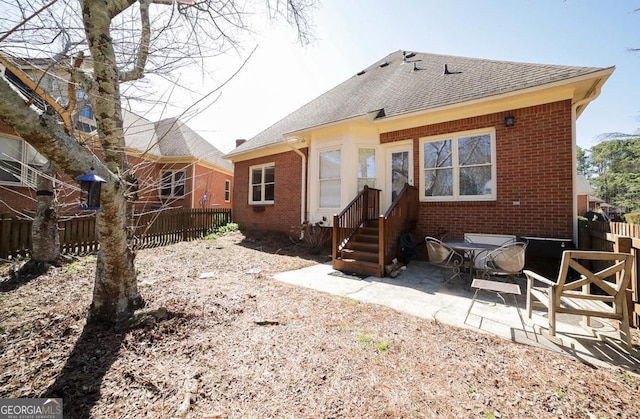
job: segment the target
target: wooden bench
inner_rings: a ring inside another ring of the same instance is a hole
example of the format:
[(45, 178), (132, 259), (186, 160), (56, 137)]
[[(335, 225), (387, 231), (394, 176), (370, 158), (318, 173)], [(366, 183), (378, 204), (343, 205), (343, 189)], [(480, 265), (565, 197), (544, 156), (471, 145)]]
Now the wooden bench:
[[(621, 339), (631, 347), (631, 339), (629, 329), (629, 314), (627, 308), (626, 291), (630, 281), (633, 258), (632, 254), (595, 251), (564, 251), (558, 278), (554, 281), (529, 270), (523, 271), (527, 278), (527, 314), (531, 319), (533, 307), (545, 308), (548, 312), (549, 334), (554, 337), (556, 333), (556, 314), (563, 313), (584, 316), (584, 326), (591, 328), (590, 318), (594, 317), (618, 320)], [(597, 286), (601, 292), (596, 292), (592, 285)], [(536, 281), (541, 282), (543, 286), (536, 286)]]

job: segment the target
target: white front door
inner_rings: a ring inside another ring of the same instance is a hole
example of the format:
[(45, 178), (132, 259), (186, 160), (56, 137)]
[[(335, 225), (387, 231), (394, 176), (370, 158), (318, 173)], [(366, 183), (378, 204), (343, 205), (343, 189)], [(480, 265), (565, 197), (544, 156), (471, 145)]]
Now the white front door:
[(386, 199), (388, 204), (387, 207), (396, 200), (405, 184), (405, 183), (414, 184), (413, 173), (412, 143), (391, 147), (388, 151), (387, 160), (387, 179), (388, 177)]

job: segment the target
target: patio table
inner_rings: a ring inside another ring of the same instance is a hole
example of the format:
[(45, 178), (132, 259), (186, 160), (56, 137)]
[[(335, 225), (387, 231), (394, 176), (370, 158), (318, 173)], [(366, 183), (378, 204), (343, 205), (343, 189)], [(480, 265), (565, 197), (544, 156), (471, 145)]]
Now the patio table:
[(461, 241), (452, 242), (446, 241), (445, 244), (452, 248), (456, 250), (462, 251), (464, 255), (469, 261), (469, 266), (470, 280), (473, 280), (474, 276), (475, 262), (478, 254), (496, 249), (500, 246), (494, 244), (482, 243), (477, 243)]

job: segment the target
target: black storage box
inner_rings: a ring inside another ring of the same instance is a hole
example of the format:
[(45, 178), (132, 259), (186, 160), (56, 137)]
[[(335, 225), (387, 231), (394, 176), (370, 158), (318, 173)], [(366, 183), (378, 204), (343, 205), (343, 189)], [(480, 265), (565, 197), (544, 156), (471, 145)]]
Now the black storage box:
[(568, 239), (547, 238), (539, 237), (520, 237), (528, 242), (525, 257), (525, 269), (533, 271), (553, 280), (557, 278), (560, 266), (562, 254), (565, 250), (570, 250), (576, 248), (572, 240)]

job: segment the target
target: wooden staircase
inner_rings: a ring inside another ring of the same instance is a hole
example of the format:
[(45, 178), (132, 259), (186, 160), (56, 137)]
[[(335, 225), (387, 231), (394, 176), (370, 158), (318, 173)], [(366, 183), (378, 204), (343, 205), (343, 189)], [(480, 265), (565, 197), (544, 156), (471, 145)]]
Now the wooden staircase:
[(379, 223), (377, 219), (374, 220), (365, 220), (355, 233), (341, 250), (339, 259), (335, 260), (333, 267), (338, 270), (375, 276), (382, 276), (379, 264)]
[(333, 268), (341, 271), (381, 277), (385, 276), (385, 265), (390, 263), (397, 254), (398, 240), (401, 235), (410, 231), (414, 228), (417, 220), (417, 212), (418, 202), (417, 189), (407, 184), (400, 193), (397, 199), (383, 215), (379, 215), (380, 190), (365, 187), (341, 213), (333, 217), (333, 227), (332, 248)]

